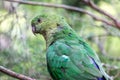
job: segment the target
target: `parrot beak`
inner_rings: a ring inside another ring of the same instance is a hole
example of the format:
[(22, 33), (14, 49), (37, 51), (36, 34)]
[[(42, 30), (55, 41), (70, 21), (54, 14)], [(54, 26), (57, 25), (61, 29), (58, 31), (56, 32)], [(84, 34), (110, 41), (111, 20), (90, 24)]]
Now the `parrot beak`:
[(36, 27), (34, 23), (32, 25), (32, 31), (35, 36), (36, 34)]
[(39, 32), (41, 31), (37, 30), (36, 26), (33, 22), (31, 25), (32, 27), (32, 31), (34, 35), (41, 33)]

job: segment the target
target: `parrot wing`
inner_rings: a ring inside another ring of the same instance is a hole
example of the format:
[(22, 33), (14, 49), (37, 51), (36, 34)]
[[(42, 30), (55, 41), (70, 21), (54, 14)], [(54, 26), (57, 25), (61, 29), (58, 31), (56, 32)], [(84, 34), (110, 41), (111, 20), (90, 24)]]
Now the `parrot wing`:
[[(97, 64), (95, 59), (98, 59), (99, 62), (99, 58), (97, 58), (97, 56), (93, 53), (90, 52), (94, 52), (90, 50), (92, 49), (86, 49), (89, 48), (89, 47), (80, 43), (79, 40), (67, 40), (61, 39), (63, 40), (58, 40), (49, 46), (47, 53), (47, 57), (48, 67), (49, 72), (50, 72), (52, 77), (55, 77), (55, 80), (57, 79), (60, 80), (63, 78), (61, 77), (67, 77), (67, 79), (70, 78), (70, 80), (79, 79), (81, 78), (82, 80), (86, 79), (85, 80), (93, 79), (97, 80), (95, 79), (100, 78), (103, 76), (99, 68), (99, 65)], [(58, 79), (59, 78), (61, 79)]]

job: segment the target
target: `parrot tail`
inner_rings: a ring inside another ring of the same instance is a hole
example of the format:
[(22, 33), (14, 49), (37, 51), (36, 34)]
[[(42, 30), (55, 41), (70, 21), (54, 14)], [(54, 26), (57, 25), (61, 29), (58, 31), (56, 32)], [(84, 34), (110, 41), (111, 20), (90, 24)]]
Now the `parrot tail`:
[(101, 78), (97, 78), (97, 80), (106, 80), (104, 76)]

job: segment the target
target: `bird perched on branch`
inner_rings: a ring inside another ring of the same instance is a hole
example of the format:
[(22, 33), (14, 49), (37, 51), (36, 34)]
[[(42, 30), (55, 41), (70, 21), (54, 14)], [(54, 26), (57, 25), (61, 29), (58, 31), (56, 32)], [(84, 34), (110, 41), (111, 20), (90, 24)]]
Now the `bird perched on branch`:
[(68, 24), (63, 17), (59, 16), (55, 14), (42, 14), (44, 15), (40, 15), (34, 18), (31, 23), (32, 27), (32, 30), (34, 34), (42, 34), (46, 41), (47, 51), (46, 59), (47, 57), (47, 64), (48, 70), (53, 79), (54, 80), (110, 80), (110, 78), (105, 72), (97, 55), (85, 41), (80, 37), (77, 34)]

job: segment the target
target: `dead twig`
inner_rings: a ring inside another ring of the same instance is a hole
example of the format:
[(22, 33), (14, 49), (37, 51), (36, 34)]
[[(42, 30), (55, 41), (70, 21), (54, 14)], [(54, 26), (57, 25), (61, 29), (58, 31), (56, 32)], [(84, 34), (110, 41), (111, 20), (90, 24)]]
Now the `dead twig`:
[(100, 21), (108, 25), (113, 26), (119, 29), (120, 29), (120, 26), (117, 25), (113, 22), (112, 21), (103, 19), (99, 17), (88, 11), (81, 8), (71, 6), (60, 4), (56, 4), (41, 2), (37, 2), (29, 1), (25, 1), (11, 0), (5, 0), (8, 1), (13, 2), (17, 2), (21, 4), (33, 5), (37, 6), (40, 5), (38, 6), (52, 7), (57, 8), (61, 8), (74, 11), (79, 12), (85, 13), (86, 14), (90, 16), (94, 19), (98, 21)]
[(119, 67), (117, 66), (108, 64), (102, 63), (102, 66), (107, 68), (114, 69), (119, 69)]
[(100, 13), (104, 15), (105, 16), (106, 16), (112, 20), (114, 25), (118, 28), (120, 29), (120, 21), (117, 21), (119, 20), (115, 18), (115, 17), (101, 9), (96, 5), (95, 4), (92, 0), (83, 0), (84, 4), (85, 3), (90, 7)]
[(31, 78), (27, 76), (20, 74), (19, 74), (8, 69), (2, 66), (0, 66), (0, 72), (4, 73), (12, 77), (22, 80), (37, 80), (32, 78)]

